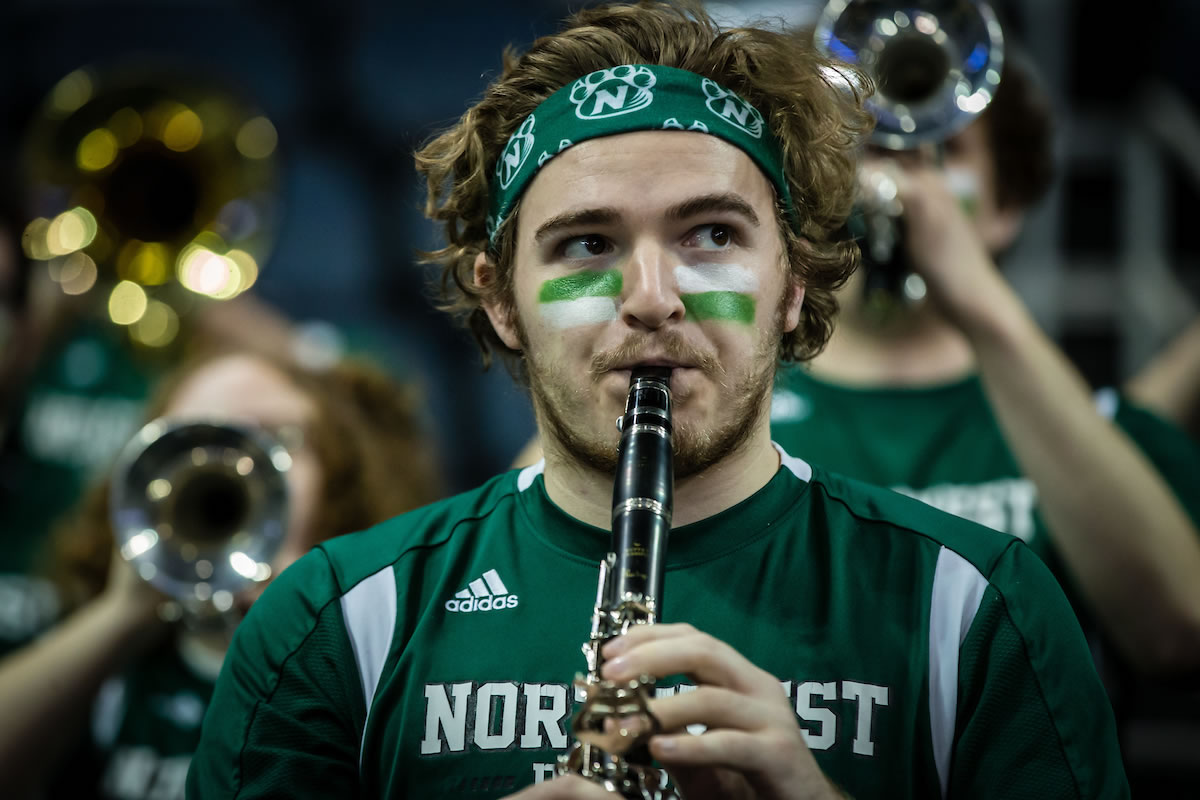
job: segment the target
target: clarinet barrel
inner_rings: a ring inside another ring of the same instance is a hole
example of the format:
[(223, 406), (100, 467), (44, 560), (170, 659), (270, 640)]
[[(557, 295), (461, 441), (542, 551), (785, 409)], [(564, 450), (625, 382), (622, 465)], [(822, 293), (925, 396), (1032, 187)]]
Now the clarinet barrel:
[(641, 621), (645, 624), (653, 623), (661, 612), (663, 569), (672, 513), (673, 471), (671, 437), (669, 372), (664, 376), (645, 371), (634, 374), (622, 426), (621, 442), (613, 496), (612, 529), (613, 552), (616, 556), (611, 600), (615, 605), (627, 600), (648, 606), (649, 618)]

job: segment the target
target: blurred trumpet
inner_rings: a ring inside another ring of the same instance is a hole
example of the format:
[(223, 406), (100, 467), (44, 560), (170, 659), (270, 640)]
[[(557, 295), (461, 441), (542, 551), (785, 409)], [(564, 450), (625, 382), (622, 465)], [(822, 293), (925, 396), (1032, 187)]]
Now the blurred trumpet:
[(270, 433), (259, 428), (210, 422), (179, 424), (160, 419), (148, 423), (124, 448), (113, 470), (109, 511), (119, 553), (146, 580), (169, 596), (178, 604), (167, 616), (184, 616), (194, 624), (220, 618), (233, 608), (236, 593), (271, 578), (271, 563), (287, 532), (288, 491), (285, 476), (292, 462), (286, 447)]
[[(891, 151), (924, 150), (934, 162), (940, 163), (943, 143), (971, 123), (992, 101), (1000, 83), (1004, 57), (1004, 36), (992, 8), (981, 0), (829, 0), (813, 33), (816, 46), (829, 56), (860, 67), (873, 79), (877, 90), (866, 102), (877, 121), (870, 143)], [(925, 294), (924, 282), (910, 270), (904, 247), (903, 206), (897, 195), (897, 185), (886, 173), (866, 171), (860, 177), (859, 200), (849, 230), (862, 243), (865, 271), (865, 311), (882, 320), (904, 304), (919, 301)]]
[(66, 294), (92, 296), (113, 323), (126, 327), (135, 344), (163, 348), (177, 336), (180, 317), (200, 301), (230, 299), (252, 286), (273, 242), (277, 135), (271, 121), (224, 88), (147, 64), (136, 70), (105, 73), (86, 67), (66, 75), (51, 91), (30, 128), (26, 149), (35, 218), (23, 230), (23, 246), (28, 257), (45, 263), (50, 276)]

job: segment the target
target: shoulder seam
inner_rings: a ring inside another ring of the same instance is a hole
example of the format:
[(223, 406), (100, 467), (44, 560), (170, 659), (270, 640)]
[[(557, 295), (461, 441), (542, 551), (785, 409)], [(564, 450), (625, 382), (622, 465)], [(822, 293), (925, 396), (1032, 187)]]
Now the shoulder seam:
[[(996, 565), (1012, 547), (1021, 541), (1015, 537), (980, 525), (969, 520), (929, 506), (932, 511), (946, 515), (966, 525), (976, 526), (1010, 538), (994, 555), (986, 566), (986, 570), (955, 547), (908, 525), (881, 518), (865, 515), (851, 507), (849, 503), (838, 494), (831, 491), (829, 484), (823, 479), (828, 474), (822, 469), (819, 473), (815, 472), (811, 482), (820, 486), (826, 497), (842, 506), (855, 519), (865, 522), (886, 525), (896, 530), (906, 532), (938, 547), (943, 547), (961, 557), (979, 571), (987, 581), (989, 585), (993, 585), (991, 577)], [(906, 498), (914, 502), (923, 502), (914, 498)], [(897, 492), (892, 492), (899, 497), (907, 497)], [(882, 491), (893, 491), (881, 487), (877, 487)]]
[(455, 521), (447, 531), (435, 541), (412, 544), (401, 550), (392, 560), (379, 565), (378, 569), (360, 578), (347, 586), (343, 586), (333, 566), (333, 561), (326, 547), (326, 542), (319, 543), (313, 549), (320, 550), (325, 557), (341, 596), (345, 594), (362, 582), (384, 568), (397, 565), (406, 556), (414, 552), (439, 547), (451, 539), (459, 527), (463, 524), (483, 519), (492, 514), (504, 499), (513, 498), (518, 494), (509, 487), (500, 493), (493, 503), (475, 515), (465, 516)]

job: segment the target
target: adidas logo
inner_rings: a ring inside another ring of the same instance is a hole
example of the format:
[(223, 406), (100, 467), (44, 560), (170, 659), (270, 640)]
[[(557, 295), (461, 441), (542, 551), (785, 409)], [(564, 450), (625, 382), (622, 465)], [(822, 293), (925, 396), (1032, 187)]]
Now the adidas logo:
[(445, 607), (448, 611), (457, 612), (490, 611), (515, 608), (518, 604), (518, 597), (508, 591), (496, 570), (490, 569), (480, 577), (470, 582), (467, 587), (456, 593), (455, 598), (446, 602)]

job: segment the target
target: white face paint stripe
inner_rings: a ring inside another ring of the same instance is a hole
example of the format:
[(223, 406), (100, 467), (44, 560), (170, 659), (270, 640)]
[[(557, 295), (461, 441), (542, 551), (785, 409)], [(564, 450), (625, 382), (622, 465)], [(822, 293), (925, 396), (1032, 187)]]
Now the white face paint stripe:
[(680, 294), (694, 294), (710, 292), (731, 292), (743, 294), (753, 294), (759, 287), (758, 277), (748, 269), (736, 264), (698, 264), (687, 266), (679, 266), (675, 268), (674, 274)]
[(561, 329), (613, 321), (617, 318), (617, 299), (612, 297), (581, 297), (571, 300), (565, 300), (539, 304), (538, 308), (545, 322), (551, 327)]

